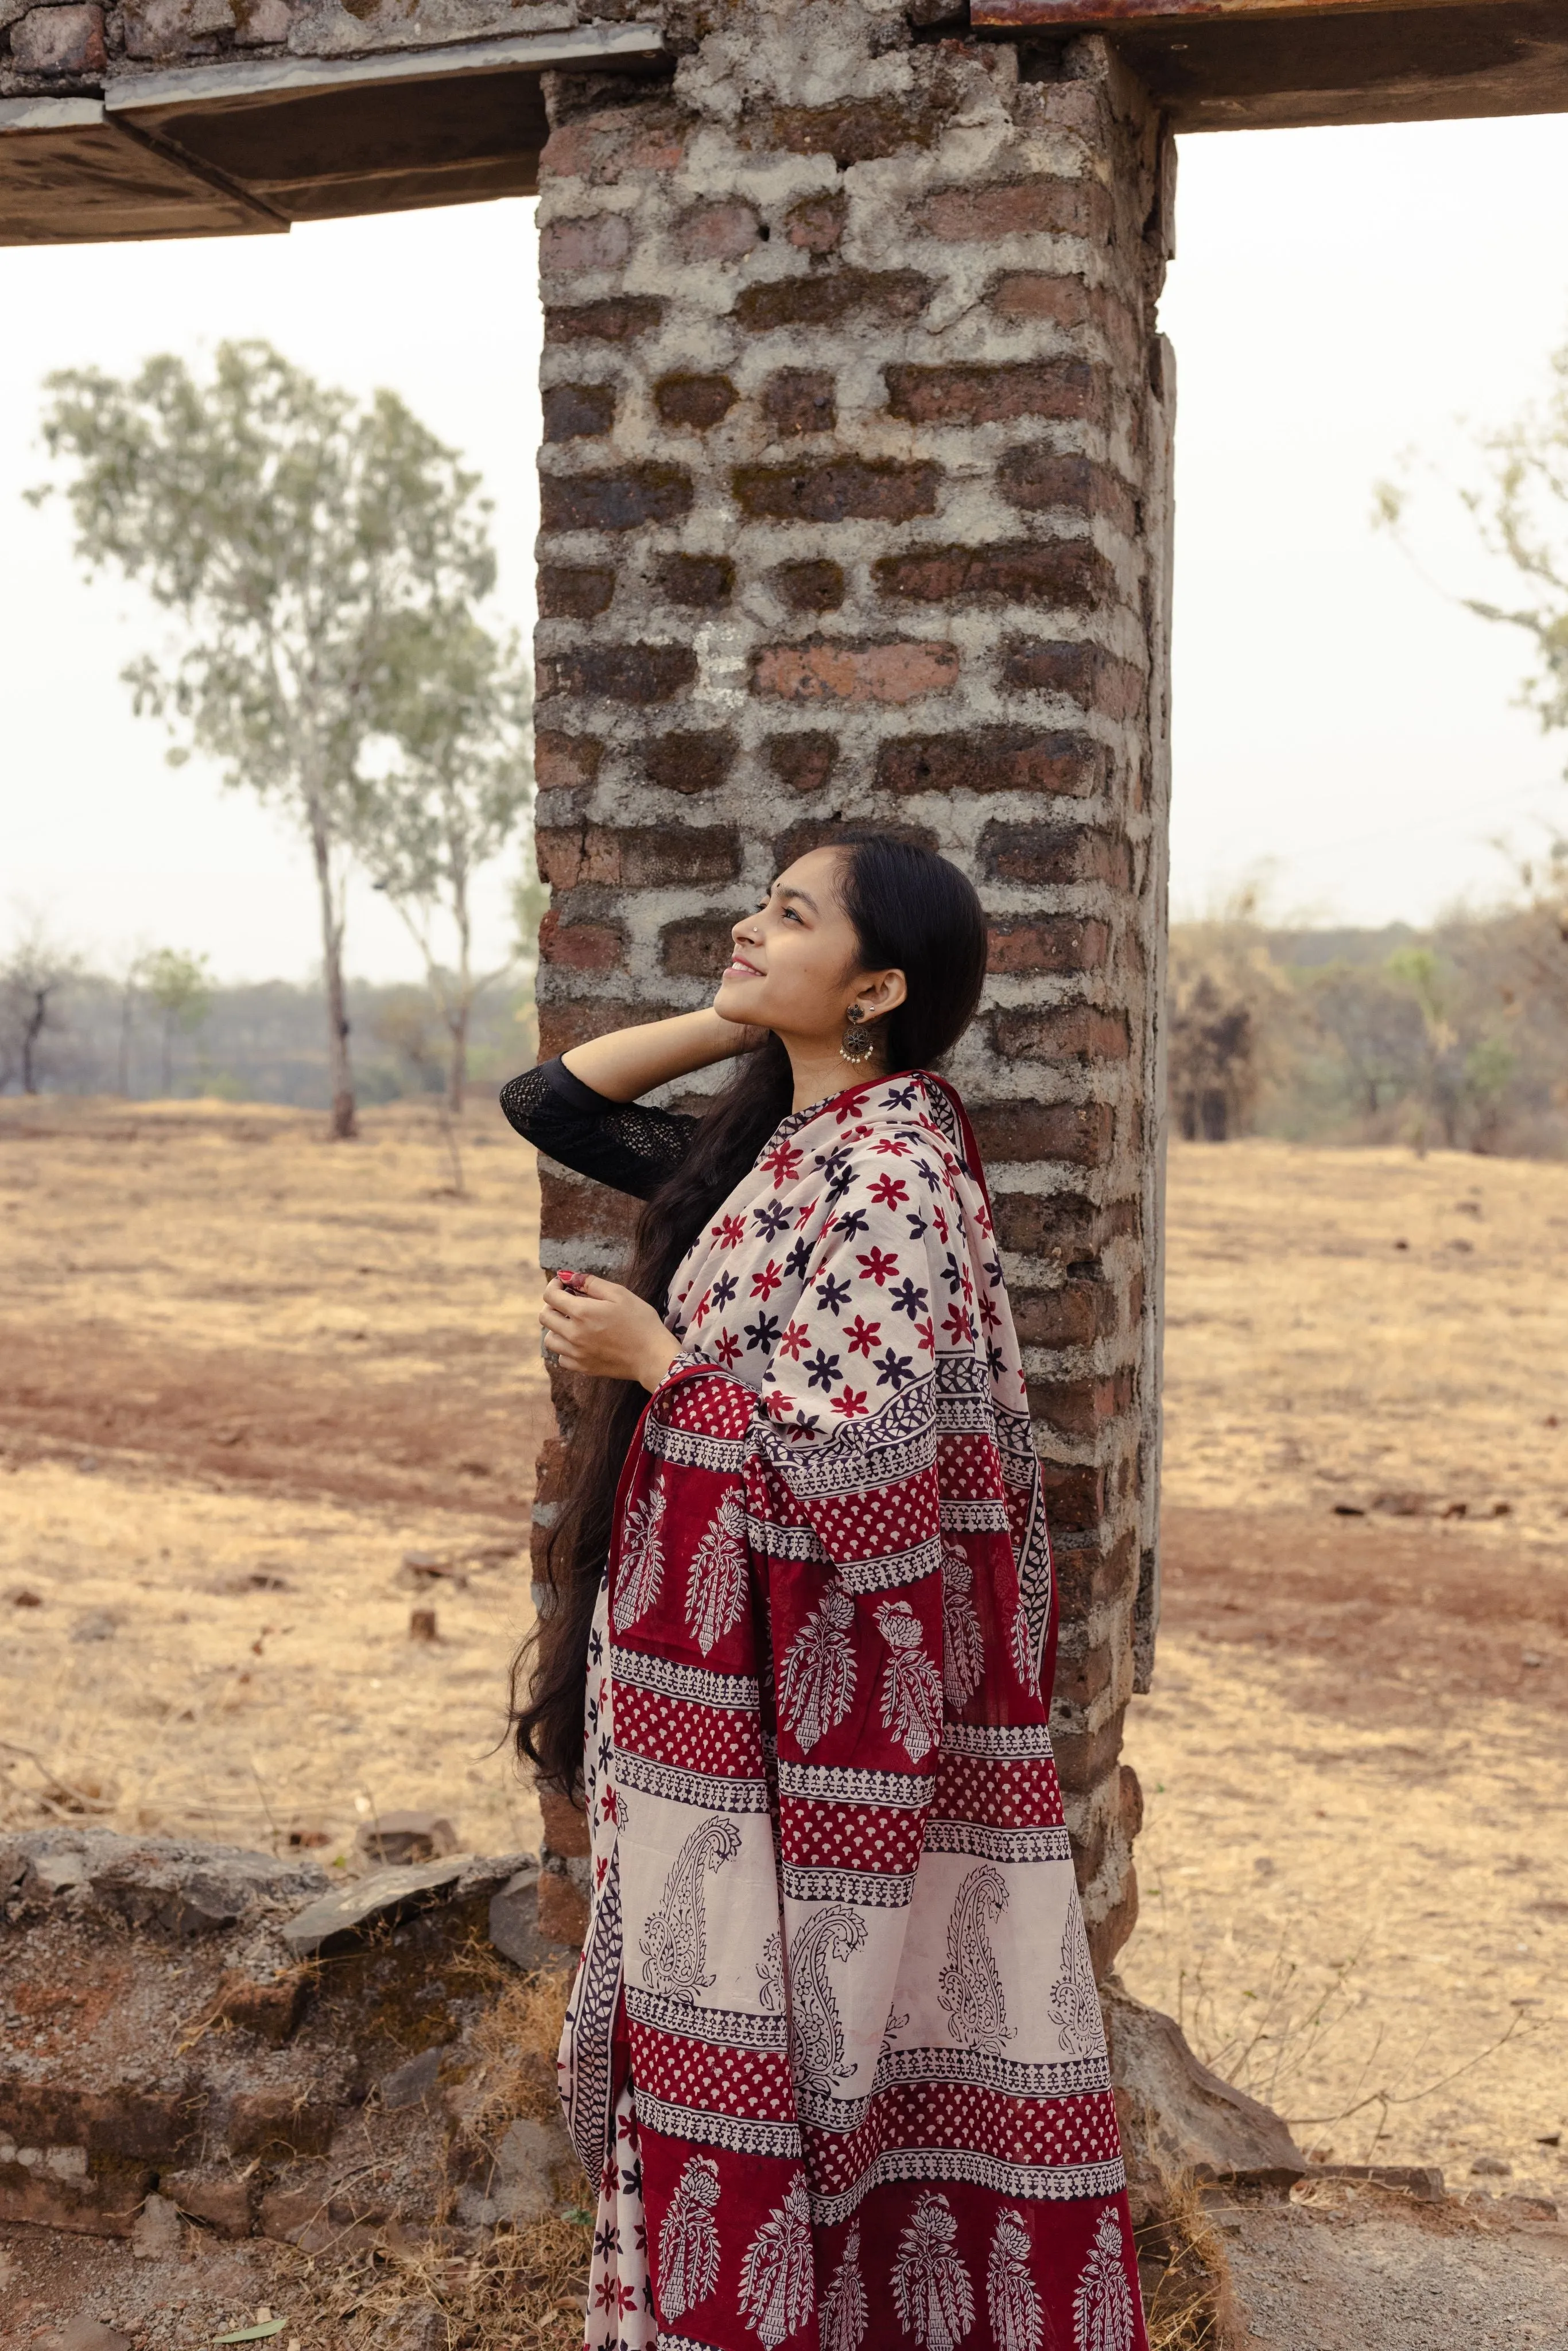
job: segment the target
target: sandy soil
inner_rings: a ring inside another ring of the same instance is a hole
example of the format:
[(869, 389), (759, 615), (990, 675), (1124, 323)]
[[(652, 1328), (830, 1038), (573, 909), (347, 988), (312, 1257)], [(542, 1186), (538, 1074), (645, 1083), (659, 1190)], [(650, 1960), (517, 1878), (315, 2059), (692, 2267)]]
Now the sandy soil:
[[(1145, 1781), (1144, 1918), (1124, 1962), (1131, 1989), (1181, 2015), (1197, 2046), (1343, 2159), (1434, 2160), (1476, 2193), (1568, 2193), (1568, 1167), (1249, 1145), (1176, 1151), (1171, 1168), (1166, 1618), (1155, 1695), (1134, 1706), (1126, 1750)], [(396, 1806), (447, 1812), (465, 1844), (497, 1849), (538, 1842), (538, 1813), (497, 1751), (505, 1662), (528, 1615), (522, 1538), (545, 1397), (531, 1316), (538, 1288), (531, 1155), (482, 1104), (471, 1109), (459, 1199), (434, 1124), (404, 1107), (371, 1114), (361, 1144), (332, 1149), (312, 1119), (257, 1107), (26, 1104), (0, 1102), (0, 1735), (38, 1760), (0, 1750), (0, 1820), (50, 1817), (46, 1776), (88, 1795), (112, 1826), (193, 1830), (267, 1846), (304, 1823), (345, 1857), (359, 1823)], [(401, 1562), (412, 1551), (465, 1567), (433, 1591)], [(410, 1641), (410, 1610), (434, 1604), (442, 1640)]]
[(1292, 2117), (1302, 2143), (1345, 2159), (1438, 2162), (1461, 2191), (1568, 2195), (1568, 1559), (1562, 1515), (1568, 1499), (1568, 1168), (1447, 1155), (1324, 1152), (1255, 1144), (1175, 1154), (1170, 1182), (1165, 1618), (1155, 1694), (1133, 1707), (1126, 1747), (1149, 1799), (1139, 1858), (1144, 1915), (1123, 1967), (1130, 1990), (1179, 2015), (1202, 2054)]

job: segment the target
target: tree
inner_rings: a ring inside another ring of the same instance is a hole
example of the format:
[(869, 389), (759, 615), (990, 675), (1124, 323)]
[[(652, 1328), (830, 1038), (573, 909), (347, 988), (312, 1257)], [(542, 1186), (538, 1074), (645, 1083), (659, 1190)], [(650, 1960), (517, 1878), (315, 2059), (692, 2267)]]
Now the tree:
[(172, 1043), (178, 1029), (191, 1035), (203, 1026), (212, 1008), (209, 958), (164, 948), (144, 957), (141, 969), (142, 983), (162, 1017), (162, 1091), (165, 1099), (172, 1093)]
[(491, 591), (496, 568), (478, 480), (386, 390), (362, 403), (312, 379), (261, 341), (220, 344), (209, 380), (200, 382), (178, 357), (154, 356), (125, 381), (91, 369), (50, 376), (42, 430), (51, 455), (67, 461), (78, 551), (93, 569), (114, 564), (183, 623), (184, 649), (170, 666), (145, 654), (124, 672), (137, 711), (164, 717), (176, 736), (172, 761), (200, 750), (222, 762), (225, 784), (246, 787), (287, 810), (309, 843), (319, 904), (334, 1137), (354, 1134), (355, 1111), (343, 973), (344, 902), (350, 840), (365, 798), (364, 747), (381, 729), (399, 652)]
[(37, 1093), (47, 1031), (61, 1029), (60, 997), (80, 970), (80, 958), (51, 938), (40, 916), (28, 917), (24, 929), (0, 967), (0, 1083), (7, 1084), (18, 1075), (25, 1095)]
[[(447, 1038), (447, 1103), (454, 1115), (462, 1112), (465, 1090), (469, 1025), (477, 996), (511, 967), (513, 957), (482, 975), (474, 971), (472, 886), (476, 872), (500, 853), (531, 808), (533, 788), (528, 731), (531, 714), (530, 675), (516, 640), (494, 638), (465, 610), (434, 619), (410, 615), (395, 632), (380, 710), (392, 763), (362, 793), (353, 825), (352, 842), (375, 885), (392, 904), (419, 948)], [(455, 950), (450, 963), (442, 953), (444, 931)]]

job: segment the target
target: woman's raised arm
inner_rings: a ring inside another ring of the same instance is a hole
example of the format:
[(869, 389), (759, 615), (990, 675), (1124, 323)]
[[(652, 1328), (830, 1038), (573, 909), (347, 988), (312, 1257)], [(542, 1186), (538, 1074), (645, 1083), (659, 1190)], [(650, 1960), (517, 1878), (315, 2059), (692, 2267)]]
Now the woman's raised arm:
[(629, 1102), (664, 1083), (759, 1044), (765, 1033), (721, 1018), (711, 1007), (692, 1012), (616, 1030), (573, 1048), (561, 1057), (564, 1067), (597, 1093), (613, 1102)]

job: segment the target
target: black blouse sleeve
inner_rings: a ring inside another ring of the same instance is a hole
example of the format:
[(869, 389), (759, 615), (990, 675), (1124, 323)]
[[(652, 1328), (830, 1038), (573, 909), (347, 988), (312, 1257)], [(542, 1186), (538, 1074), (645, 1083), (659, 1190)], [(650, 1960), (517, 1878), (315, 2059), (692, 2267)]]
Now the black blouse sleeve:
[(582, 1082), (558, 1058), (513, 1078), (500, 1092), (500, 1107), (515, 1130), (546, 1155), (586, 1177), (640, 1198), (647, 1199), (684, 1160), (698, 1121), (692, 1116), (610, 1100)]

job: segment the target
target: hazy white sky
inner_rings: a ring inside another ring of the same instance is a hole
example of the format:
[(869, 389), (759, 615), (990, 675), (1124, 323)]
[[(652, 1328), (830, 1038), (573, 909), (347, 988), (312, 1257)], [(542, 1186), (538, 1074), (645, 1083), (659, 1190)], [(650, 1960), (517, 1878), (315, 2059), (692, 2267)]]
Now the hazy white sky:
[[(1525, 841), (1568, 807), (1563, 747), (1511, 706), (1526, 649), (1448, 602), (1368, 528), (1371, 483), (1407, 444), (1462, 463), (1458, 417), (1503, 422), (1542, 383), (1545, 357), (1568, 331), (1568, 119), (1196, 138), (1182, 145), (1179, 253), (1164, 307), (1180, 371), (1173, 896), (1186, 912), (1261, 873), (1279, 913), (1363, 922), (1426, 917), (1456, 895), (1490, 895), (1504, 872), (1490, 841), (1505, 830)], [(303, 976), (316, 955), (312, 894), (303, 857), (273, 818), (197, 765), (168, 770), (158, 727), (131, 720), (118, 671), (163, 625), (134, 592), (106, 578), (82, 584), (60, 509), (33, 513), (19, 494), (44, 468), (35, 442), (40, 378), (52, 367), (89, 363), (123, 371), (157, 347), (193, 352), (225, 335), (263, 334), (320, 375), (364, 391), (384, 381), (481, 467), (497, 502), (504, 605), (528, 622), (538, 336), (530, 205), (511, 204), (297, 229), (287, 238), (0, 252), (0, 633), (5, 673), (0, 931), (22, 902), (47, 911), (57, 932), (99, 956), (140, 939), (207, 951), (223, 977)], [(413, 959), (386, 907), (362, 892), (350, 914), (350, 967), (371, 977), (411, 974)], [(1457, 589), (1484, 577), (1463, 524), (1434, 511), (1424, 543), (1429, 568)], [(505, 935), (498, 886), (489, 926)]]

